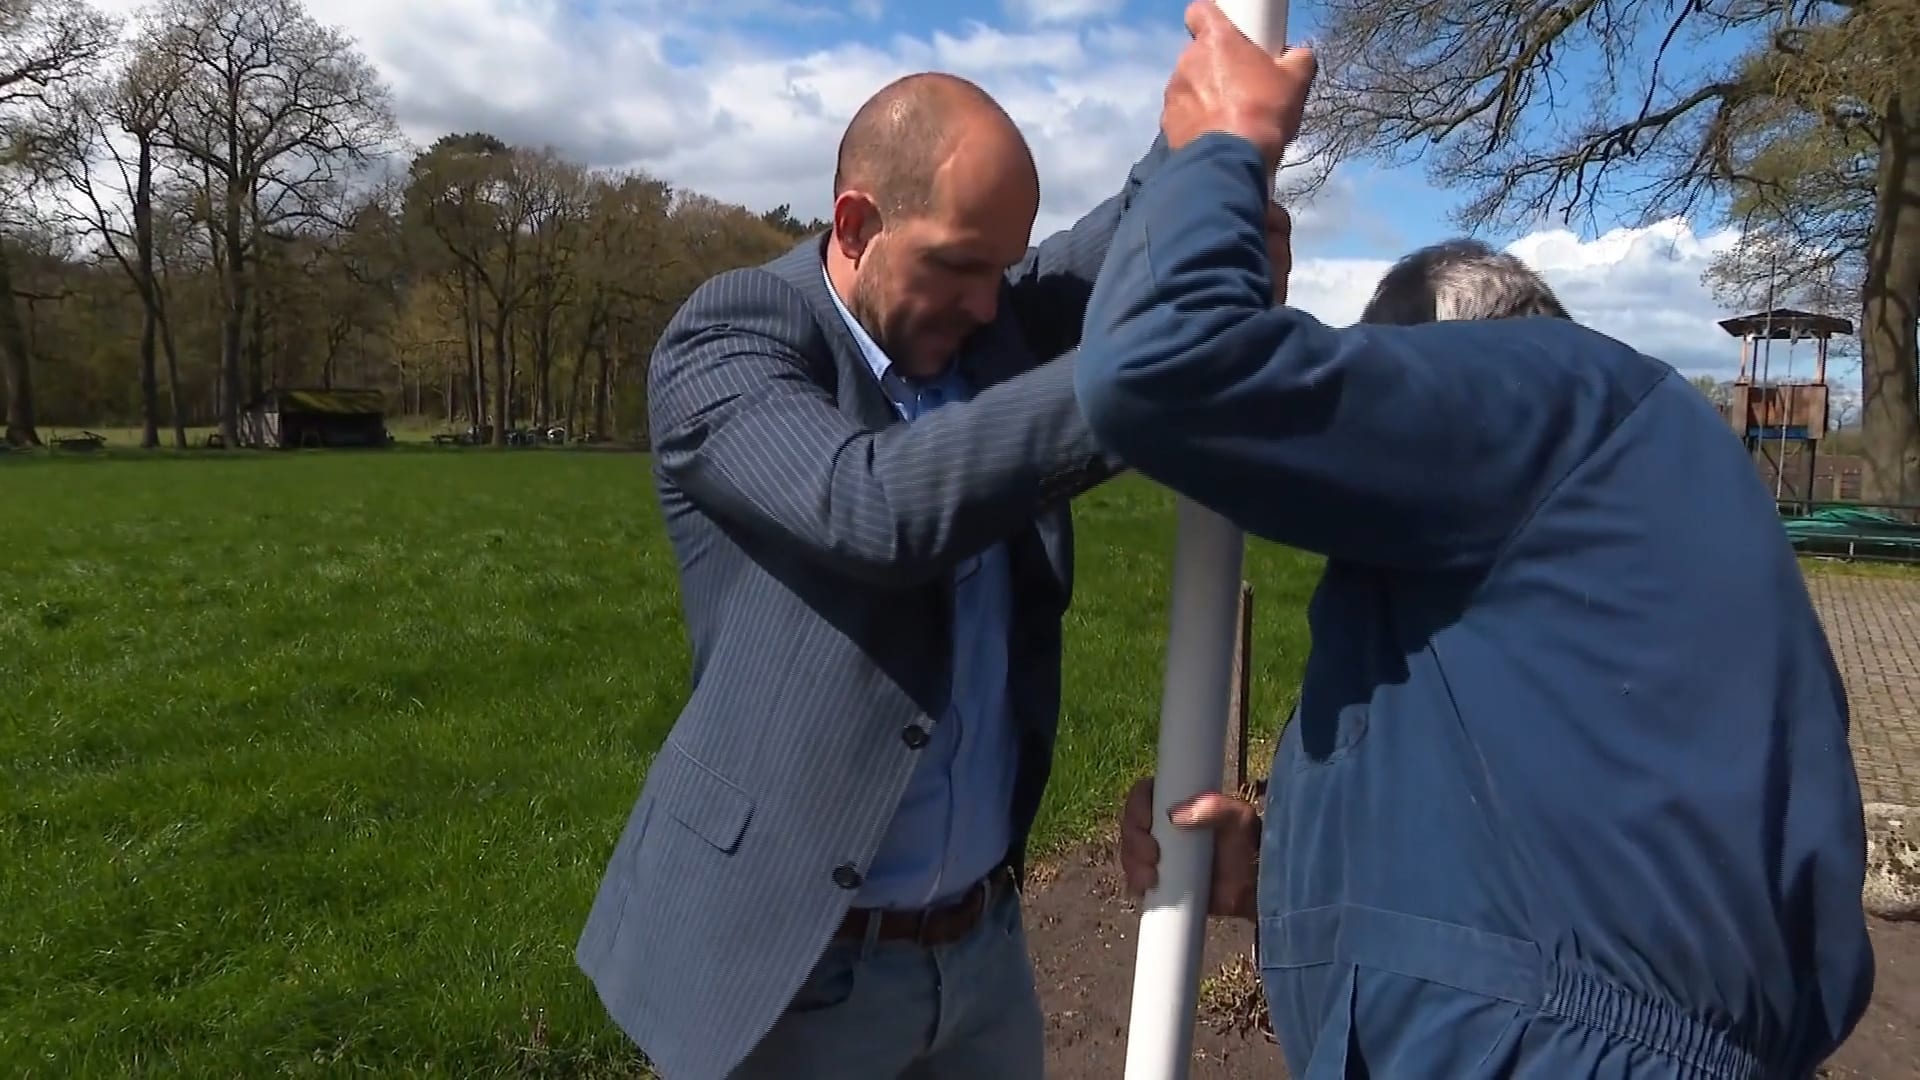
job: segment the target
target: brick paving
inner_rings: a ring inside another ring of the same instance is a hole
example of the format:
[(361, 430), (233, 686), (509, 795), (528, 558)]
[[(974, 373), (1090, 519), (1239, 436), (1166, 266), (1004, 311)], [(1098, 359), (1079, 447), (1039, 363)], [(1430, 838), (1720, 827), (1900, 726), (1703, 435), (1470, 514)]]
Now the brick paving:
[(1864, 801), (1920, 806), (1920, 575), (1859, 575), (1818, 571), (1808, 574), (1808, 585), (1847, 689), (1851, 715), (1851, 740)]

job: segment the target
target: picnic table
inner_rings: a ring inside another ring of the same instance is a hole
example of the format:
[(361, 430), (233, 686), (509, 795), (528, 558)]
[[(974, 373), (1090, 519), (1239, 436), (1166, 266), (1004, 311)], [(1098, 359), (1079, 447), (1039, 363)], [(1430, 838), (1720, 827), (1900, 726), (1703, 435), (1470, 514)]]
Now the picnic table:
[(77, 435), (56, 437), (52, 441), (54, 449), (77, 452), (93, 452), (102, 448), (108, 440), (102, 435), (89, 431), (84, 431)]

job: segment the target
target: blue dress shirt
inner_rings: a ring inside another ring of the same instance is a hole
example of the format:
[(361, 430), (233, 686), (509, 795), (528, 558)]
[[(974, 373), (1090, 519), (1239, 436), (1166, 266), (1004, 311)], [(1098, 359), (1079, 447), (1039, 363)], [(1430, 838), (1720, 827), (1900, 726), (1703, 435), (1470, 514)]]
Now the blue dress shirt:
[[(1006, 545), (997, 544), (955, 568), (951, 695), (943, 716), (939, 716), (894, 818), (873, 859), (855, 903), (868, 908), (916, 909), (950, 899), (965, 891), (1005, 859), (1012, 837), (1012, 805), (1019, 751), (1008, 691), (1008, 653), (1012, 612), (1011, 568)], [(945, 404), (970, 398), (973, 390), (956, 365), (935, 380), (906, 379), (838, 298), (829, 279), (827, 291), (881, 386), (903, 419), (910, 422)]]

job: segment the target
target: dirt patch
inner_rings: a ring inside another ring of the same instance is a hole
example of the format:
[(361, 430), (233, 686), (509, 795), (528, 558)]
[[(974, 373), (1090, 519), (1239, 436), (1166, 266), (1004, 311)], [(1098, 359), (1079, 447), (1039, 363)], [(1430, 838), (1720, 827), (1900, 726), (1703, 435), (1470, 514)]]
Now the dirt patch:
[[(1047, 1075), (1054, 1080), (1112, 1080), (1123, 1075), (1139, 912), (1125, 897), (1109, 847), (1100, 845), (1052, 864), (1031, 883), (1025, 916), (1048, 1029)], [(1249, 960), (1253, 938), (1251, 926), (1217, 919), (1209, 930), (1200, 1022), (1195, 1039), (1194, 1080), (1283, 1080), (1288, 1075), (1277, 1047), (1260, 1029), (1259, 984)], [(1920, 923), (1870, 920), (1878, 973), (1873, 1001), (1851, 1039), (1818, 1074), (1831, 1080), (1907, 1080), (1920, 1075)]]
[(1907, 1080), (1920, 1075), (1920, 923), (1868, 920), (1876, 957), (1876, 981), (1872, 1002), (1849, 1040), (1819, 1073), (1836, 1080)]
[[(1054, 864), (1042, 884), (1036, 883), (1026, 905), (1027, 928), (1048, 1028), (1047, 1076), (1052, 1080), (1112, 1080), (1123, 1075), (1139, 912), (1124, 893), (1109, 846), (1098, 846)], [(1274, 1080), (1287, 1076), (1278, 1048), (1261, 1033), (1251, 1008), (1259, 1002), (1259, 982), (1251, 966), (1252, 927), (1235, 921), (1217, 920), (1211, 925), (1206, 952), (1206, 980), (1202, 986), (1202, 1019), (1195, 1036), (1194, 1080)]]

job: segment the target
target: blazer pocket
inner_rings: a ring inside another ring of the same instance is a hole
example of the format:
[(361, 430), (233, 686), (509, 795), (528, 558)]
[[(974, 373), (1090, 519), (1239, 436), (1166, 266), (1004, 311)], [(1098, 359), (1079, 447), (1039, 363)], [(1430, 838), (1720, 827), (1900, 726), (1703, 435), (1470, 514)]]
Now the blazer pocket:
[(730, 854), (738, 849), (752, 818), (753, 802), (744, 790), (700, 762), (669, 739), (651, 769), (650, 782), (656, 794), (658, 808), (719, 851)]

